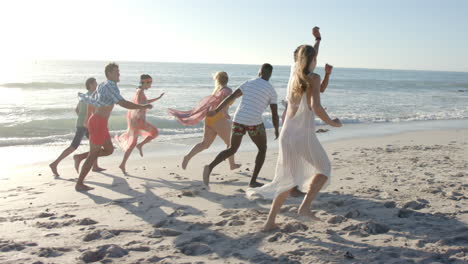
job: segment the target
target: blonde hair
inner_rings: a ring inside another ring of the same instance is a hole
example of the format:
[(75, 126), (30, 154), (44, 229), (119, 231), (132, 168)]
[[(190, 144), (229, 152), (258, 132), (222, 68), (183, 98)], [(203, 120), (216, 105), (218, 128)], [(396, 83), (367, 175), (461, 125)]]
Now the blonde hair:
[(229, 78), (227, 73), (223, 71), (219, 71), (221, 72), (217, 72), (213, 75), (213, 79), (215, 82), (215, 87), (212, 93), (212, 94), (216, 94), (216, 93), (227, 85)]
[[(312, 46), (308, 45), (301, 45), (296, 49), (297, 53), (297, 58), (295, 70), (293, 80), (291, 92), (291, 98), (300, 98), (307, 89), (309, 85), (309, 66), (312, 61), (316, 55), (316, 51)], [(295, 54), (296, 56), (296, 51)]]

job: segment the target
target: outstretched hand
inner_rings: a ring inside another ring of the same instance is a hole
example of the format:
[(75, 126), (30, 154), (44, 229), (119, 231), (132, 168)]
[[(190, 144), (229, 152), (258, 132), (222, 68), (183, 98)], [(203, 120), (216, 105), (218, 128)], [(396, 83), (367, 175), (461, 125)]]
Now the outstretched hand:
[(327, 74), (331, 74), (332, 72), (333, 66), (328, 64), (326, 64), (325, 67), (325, 73)]
[(164, 92), (162, 93), (161, 94), (157, 99), (158, 99), (162, 98), (165, 93)]
[(342, 126), (342, 122), (337, 118), (336, 118), (332, 120), (334, 123), (334, 125), (332, 126), (337, 127), (341, 127)]
[(317, 38), (321, 38), (320, 28), (316, 26), (312, 29), (312, 33), (313, 35), (317, 40)]
[(145, 107), (147, 109), (151, 109), (154, 107), (150, 104), (146, 104)]

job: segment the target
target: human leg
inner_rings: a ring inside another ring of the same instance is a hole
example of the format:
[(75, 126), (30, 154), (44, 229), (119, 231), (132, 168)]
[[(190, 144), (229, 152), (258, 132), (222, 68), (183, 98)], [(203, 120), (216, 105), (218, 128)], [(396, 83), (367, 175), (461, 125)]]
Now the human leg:
[(259, 173), (264, 163), (266, 155), (267, 145), (267, 139), (265, 129), (263, 124), (256, 126), (250, 130), (248, 131), (250, 137), (258, 149), (258, 153), (256, 157), (254, 171), (250, 181), (249, 186), (253, 188), (262, 186), (263, 184), (257, 182), (256, 180)]
[(209, 182), (209, 178), (210, 174), (214, 167), (218, 166), (217, 165), (223, 161), (236, 153), (241, 143), (243, 135), (245, 134), (245, 129), (243, 129), (242, 125), (234, 123), (233, 126), (233, 134), (232, 132), (230, 147), (227, 149), (219, 153), (215, 159), (208, 165), (207, 164), (204, 168), (203, 175), (203, 180), (204, 184), (208, 186)]
[[(230, 146), (230, 142), (231, 134), (230, 123), (228, 120), (224, 119), (220, 120), (214, 124), (214, 128), (216, 132), (225, 143), (228, 149)], [(232, 170), (236, 169), (241, 167), (241, 165), (235, 163), (235, 155), (231, 155), (228, 159), (229, 161), (231, 171)]]
[(314, 220), (320, 220), (311, 212), (310, 208), (312, 203), (316, 197), (317, 194), (327, 181), (328, 177), (323, 174), (316, 174), (313, 179), (310, 185), (309, 189), (300, 206), (298, 210), (298, 215), (303, 216), (309, 217)]
[(77, 127), (75, 134), (75, 135), (70, 146), (62, 152), (56, 160), (50, 164), (49, 165), (49, 166), (54, 174), (54, 175), (59, 176), (57, 169), (58, 164), (65, 158), (76, 150), (79, 146), (83, 138), (87, 133), (88, 132), (87, 128), (83, 127)]
[(215, 139), (217, 134), (215, 130), (214, 130), (210, 127), (205, 125), (204, 132), (203, 141), (197, 144), (196, 144), (184, 158), (182, 164), (182, 168), (185, 170), (187, 166), (189, 161), (197, 154), (206, 149), (212, 144)]
[(141, 157), (143, 157), (143, 146), (148, 143), (154, 139), (158, 136), (158, 129), (150, 124), (149, 123), (145, 123), (143, 128), (138, 130), (140, 134), (144, 139), (144, 140), (138, 144), (137, 143), (136, 147), (139, 151)]
[(55, 176), (60, 176), (57, 170), (57, 167), (61, 160), (62, 160), (75, 151), (76, 149), (71, 146), (70, 146), (64, 150), (55, 161), (49, 164), (49, 168), (50, 167), (52, 171)]
[(84, 179), (87, 175), (91, 169), (98, 157), (112, 155), (114, 148), (109, 137), (102, 146), (96, 144), (90, 143), (90, 150), (88, 156), (85, 161), (81, 169), (77, 183), (75, 187), (77, 191), (89, 190), (94, 189), (84, 184)]
[(288, 198), (290, 190), (288, 190), (280, 194), (273, 200), (271, 208), (266, 222), (263, 228), (263, 231), (269, 231), (278, 228), (278, 226), (275, 222), (276, 217), (281, 207), (284, 203), (287, 198)]
[(125, 176), (127, 174), (126, 169), (126, 163), (131, 153), (135, 147), (137, 142), (137, 138), (135, 136), (133, 140), (130, 144), (126, 151), (125, 151), (123, 159), (119, 167), (122, 171)]

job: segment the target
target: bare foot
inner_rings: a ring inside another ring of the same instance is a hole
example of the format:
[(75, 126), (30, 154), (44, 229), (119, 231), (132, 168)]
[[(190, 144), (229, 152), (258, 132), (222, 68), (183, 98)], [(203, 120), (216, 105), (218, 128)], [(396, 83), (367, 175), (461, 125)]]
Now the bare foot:
[(141, 157), (143, 157), (143, 153), (142, 148), (143, 146), (139, 144), (137, 144), (136, 147), (138, 150)]
[(262, 229), (262, 232), (269, 232), (280, 228), (278, 224), (273, 223), (271, 224), (267, 223), (267, 225), (266, 223)]
[(211, 173), (211, 169), (210, 169), (209, 165), (205, 165), (207, 166), (204, 166), (203, 177), (203, 183), (207, 186), (209, 186), (209, 178)]
[(260, 187), (264, 185), (264, 184), (257, 182), (253, 182), (255, 183), (251, 183), (250, 182), (249, 187), (254, 188)]
[(80, 160), (78, 155), (74, 155), (73, 157), (74, 161), (74, 166), (77, 173), (79, 173), (79, 167), (81, 162), (81, 158)]
[(321, 219), (315, 216), (316, 212), (313, 212), (309, 210), (303, 210), (299, 209), (298, 212), (298, 214), (301, 219), (301, 220), (310, 221), (321, 221)]
[(78, 191), (85, 191), (92, 190), (95, 189), (91, 187), (84, 184), (79, 184), (78, 182), (75, 186), (75, 190)]
[(127, 174), (125, 166), (121, 165), (119, 167), (124, 175), (128, 175)]
[(53, 163), (49, 164), (49, 166), (50, 167), (52, 171), (54, 176), (60, 176), (57, 170), (57, 165)]
[(241, 164), (234, 164), (234, 166), (231, 166), (230, 169), (233, 170), (237, 169), (241, 167)]
[(184, 156), (184, 158), (182, 164), (182, 169), (184, 169), (185, 170), (187, 166), (189, 161), (187, 156)]
[(101, 172), (106, 170), (106, 169), (98, 167), (94, 168), (91, 170), (94, 172)]

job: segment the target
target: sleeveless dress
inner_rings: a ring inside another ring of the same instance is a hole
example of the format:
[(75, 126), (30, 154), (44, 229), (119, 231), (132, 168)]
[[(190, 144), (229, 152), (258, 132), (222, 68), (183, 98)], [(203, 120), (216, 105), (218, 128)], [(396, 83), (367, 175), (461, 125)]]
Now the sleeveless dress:
[[(120, 147), (125, 151), (131, 146), (132, 142), (136, 143), (138, 136), (154, 138), (158, 137), (158, 129), (146, 121), (146, 109), (138, 109), (136, 110), (129, 110), (126, 115), (127, 121), (127, 131), (120, 136), (116, 135), (115, 139)], [(142, 102), (146, 103), (147, 99), (146, 94), (145, 96), (143, 89), (138, 89), (132, 101), (134, 104), (139, 104), (138, 98), (142, 92)]]
[(323, 186), (326, 187), (330, 181), (331, 168), (329, 159), (324, 149), (320, 143), (315, 133), (315, 116), (313, 111), (308, 107), (307, 103), (306, 92), (302, 96), (299, 106), (289, 103), (288, 112), (296, 108), (298, 109), (294, 116), (286, 115), (285, 121), (279, 137), (279, 151), (275, 176), (272, 182), (265, 185), (259, 188), (248, 188), (246, 192), (247, 196), (251, 197), (259, 195), (266, 199), (274, 199), (280, 194), (296, 186), (303, 192), (308, 192), (312, 177), (316, 174), (322, 174), (328, 177), (327, 183)]

